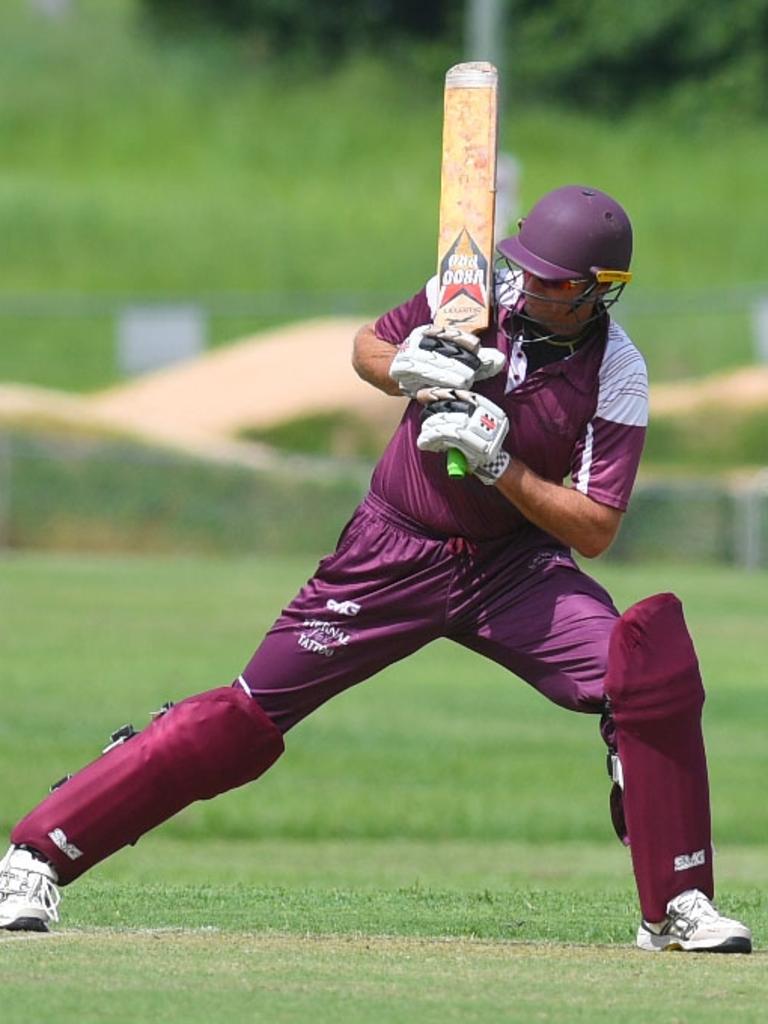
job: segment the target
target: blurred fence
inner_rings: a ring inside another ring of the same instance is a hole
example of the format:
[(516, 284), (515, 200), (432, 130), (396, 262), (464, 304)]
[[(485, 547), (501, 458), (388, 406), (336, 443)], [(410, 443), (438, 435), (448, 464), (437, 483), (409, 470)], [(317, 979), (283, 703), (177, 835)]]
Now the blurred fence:
[(332, 460), (281, 459), (282, 471), (211, 462), (125, 441), (78, 437), (42, 432), (11, 431), (0, 434), (0, 547), (86, 551), (167, 552), (209, 554), (268, 552), (319, 554), (333, 546), (341, 528), (366, 490), (369, 467), (352, 462), (341, 473)]
[[(52, 294), (10, 295), (0, 293), (0, 378), (80, 391), (101, 387), (128, 373), (153, 369), (150, 353), (155, 352), (154, 366), (168, 364), (175, 349), (179, 359), (196, 355), (199, 350), (250, 335), (273, 326), (317, 317), (344, 316), (368, 317), (386, 309), (404, 297), (384, 292), (295, 292), (223, 293), (187, 296)], [(132, 337), (144, 350), (128, 352), (126, 345)], [(165, 338), (161, 335), (161, 322), (165, 321)], [(186, 335), (179, 338), (180, 325)]]
[(639, 481), (617, 539), (608, 554), (609, 558), (619, 561), (663, 560), (705, 563), (728, 563), (752, 570), (768, 568), (768, 468), (736, 482), (712, 480), (666, 479), (662, 482)]
[[(0, 435), (0, 545), (10, 548), (41, 548), (86, 551), (180, 552), (217, 554), (296, 553), (318, 556), (331, 549), (343, 525), (366, 490), (370, 467), (360, 463), (332, 460), (281, 459), (283, 471), (223, 465), (122, 441), (11, 431)], [(675, 560), (679, 562), (728, 563), (755, 570), (768, 568), (768, 468), (740, 482), (673, 480), (639, 482), (618, 538), (607, 557), (615, 561)]]
[[(166, 318), (171, 325), (173, 310), (186, 316), (189, 350), (225, 342), (277, 324), (314, 317), (348, 315), (369, 319), (407, 297), (390, 291), (306, 292), (298, 290), (283, 292), (223, 293), (193, 296), (85, 295), (59, 293), (26, 295), (0, 294), (0, 379), (17, 380), (83, 391), (113, 381), (131, 366), (123, 348), (127, 325), (143, 317)], [(656, 380), (693, 376), (755, 361), (768, 361), (768, 284), (755, 284), (738, 287), (655, 292), (635, 285), (622, 297), (618, 318), (646, 354)], [(177, 339), (168, 348), (185, 352), (185, 341)], [(158, 350), (158, 365), (164, 361), (155, 337), (150, 347)]]

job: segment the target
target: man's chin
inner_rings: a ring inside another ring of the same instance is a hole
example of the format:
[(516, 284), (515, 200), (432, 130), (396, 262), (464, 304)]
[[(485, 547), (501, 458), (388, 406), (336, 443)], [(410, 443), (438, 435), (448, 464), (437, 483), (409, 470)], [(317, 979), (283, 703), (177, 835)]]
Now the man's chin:
[(563, 324), (562, 322), (540, 321), (538, 323), (546, 332), (564, 340), (577, 337), (580, 333), (582, 329), (582, 325)]

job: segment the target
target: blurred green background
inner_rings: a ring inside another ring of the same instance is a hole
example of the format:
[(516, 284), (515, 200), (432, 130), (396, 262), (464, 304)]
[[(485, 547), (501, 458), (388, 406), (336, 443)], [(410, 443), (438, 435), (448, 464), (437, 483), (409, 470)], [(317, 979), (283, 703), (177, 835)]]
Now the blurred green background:
[[(5, 55), (0, 72), (0, 377), (74, 389), (95, 388), (116, 378), (109, 302), (132, 296), (209, 300), (213, 307), (212, 339), (218, 343), (265, 324), (321, 312), (375, 313), (416, 290), (434, 270), (443, 72), (462, 57), (464, 3), (318, 5), (260, 0), (176, 3), (166, 0), (61, 0), (63, 14), (44, 16), (45, 0), (5, 0), (0, 15)], [(535, 4), (508, 0), (504, 12), (502, 151), (514, 154), (521, 168), (520, 213), (548, 188), (576, 180), (614, 192), (630, 210), (636, 230), (635, 280), (621, 307), (657, 382), (747, 363), (754, 359), (750, 305), (768, 281), (768, 210), (764, 196), (768, 152), (765, 60), (766, 0), (739, 3), (726, 20), (720, 4), (682, 1), (622, 6), (604, 2)]]
[[(209, 344), (218, 346), (272, 325), (328, 314), (348, 314), (363, 321), (408, 296), (434, 272), (443, 76), (447, 66), (467, 57), (469, 4), (460, 0), (312, 3), (298, 0), (8, 0), (0, 7), (0, 139), (0, 380), (87, 393), (121, 381), (115, 341), (119, 311), (136, 304), (193, 303), (205, 314)], [(498, 0), (503, 23), (494, 43), (503, 83), (501, 151), (514, 156), (520, 173), (516, 213), (523, 213), (543, 191), (567, 181), (590, 183), (616, 194), (629, 210), (635, 227), (634, 279), (616, 312), (645, 355), (654, 385), (762, 362), (756, 318), (768, 286), (766, 177), (768, 169), (768, 0), (746, 0), (724, 11), (720, 2), (654, 0), (638, 5)], [(325, 487), (186, 461), (113, 440), (64, 436), (57, 423), (11, 424), (0, 441), (0, 540), (15, 546), (198, 550), (321, 549), (331, 543), (364, 482), (359, 465), (338, 465)], [(768, 504), (765, 481), (753, 475), (768, 462), (768, 402), (724, 411), (717, 404), (688, 416), (653, 416), (642, 475), (643, 512), (631, 512), (614, 557), (676, 556), (768, 564)], [(377, 432), (343, 413), (303, 418), (249, 435), (285, 451), (333, 454), (338, 433), (357, 436), (359, 458), (368, 465), (383, 443)], [(321, 511), (310, 528), (289, 515), (282, 533), (266, 526), (281, 503), (317, 502)], [(737, 471), (753, 482), (746, 498), (732, 478)]]

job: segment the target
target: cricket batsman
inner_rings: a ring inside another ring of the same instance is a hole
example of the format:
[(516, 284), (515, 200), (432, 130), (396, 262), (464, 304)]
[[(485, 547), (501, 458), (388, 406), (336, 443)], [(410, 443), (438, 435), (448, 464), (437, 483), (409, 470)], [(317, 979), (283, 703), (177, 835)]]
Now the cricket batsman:
[[(385, 393), (412, 399), (372, 475), (370, 489), (341, 534), (337, 547), (279, 617), (235, 682), (180, 701), (57, 787), (12, 830), (10, 849), (0, 864), (0, 928), (42, 931), (58, 919), (59, 889), (189, 805), (257, 779), (283, 752), (284, 734), (324, 702), (441, 636), (492, 660), (566, 710), (597, 715), (612, 770), (612, 823), (630, 850), (642, 918), (636, 935), (639, 949), (749, 953), (751, 930), (715, 909), (708, 779), (701, 724), (704, 695), (697, 659), (678, 598), (668, 592), (649, 597), (620, 614), (607, 592), (575, 563), (572, 551), (591, 559), (609, 548), (627, 508), (643, 445), (648, 409), (646, 369), (641, 355), (610, 312), (630, 278), (632, 228), (623, 206), (599, 189), (568, 184), (544, 195), (521, 223), (519, 233), (499, 243), (491, 326), (477, 338), (456, 327), (433, 327), (437, 287), (434, 278), (410, 299), (358, 330), (352, 360), (359, 377)], [(469, 472), (458, 480), (446, 474), (447, 451), (462, 452)]]

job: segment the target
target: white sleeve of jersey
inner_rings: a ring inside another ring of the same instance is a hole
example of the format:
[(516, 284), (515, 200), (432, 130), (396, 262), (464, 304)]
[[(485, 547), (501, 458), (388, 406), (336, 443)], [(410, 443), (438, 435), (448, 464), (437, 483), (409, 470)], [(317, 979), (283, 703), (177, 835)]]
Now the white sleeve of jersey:
[(648, 420), (648, 380), (645, 362), (641, 354), (618, 323), (610, 322), (605, 351), (599, 373), (599, 387), (595, 417), (611, 422), (632, 426), (646, 427)]

